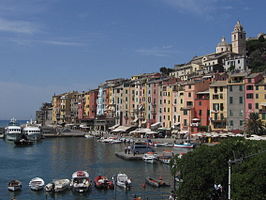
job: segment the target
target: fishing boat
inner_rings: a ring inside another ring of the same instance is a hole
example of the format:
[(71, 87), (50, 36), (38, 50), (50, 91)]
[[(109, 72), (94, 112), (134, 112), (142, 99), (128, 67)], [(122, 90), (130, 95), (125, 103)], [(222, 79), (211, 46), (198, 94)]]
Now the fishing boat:
[(120, 173), (118, 175), (117, 173), (116, 181), (116, 185), (125, 189), (130, 189), (131, 185), (131, 181), (126, 174)]
[(168, 187), (171, 186), (164, 181), (163, 180), (162, 178), (157, 179), (149, 177), (148, 176), (145, 180), (146, 183), (154, 187), (162, 187), (164, 186)]
[(42, 190), (44, 188), (45, 184), (44, 180), (42, 178), (37, 177), (33, 178), (29, 183), (29, 187), (33, 190), (35, 191)]
[(162, 155), (158, 157), (158, 160), (164, 164), (170, 164), (170, 162), (172, 158), (174, 155), (173, 151), (168, 150), (164, 150), (166, 151), (163, 151)]
[(73, 191), (79, 192), (81, 193), (86, 192), (90, 189), (91, 185), (91, 183), (90, 181), (88, 172), (84, 171), (77, 171), (72, 174), (72, 177), (70, 185), (72, 187)]
[(26, 137), (29, 140), (33, 141), (37, 141), (41, 139), (42, 138), (41, 129), (35, 124), (34, 124), (32, 120), (29, 123), (28, 121), (25, 127), (24, 126), (22, 133), (23, 131), (23, 133)]
[(194, 148), (194, 144), (189, 142), (183, 142), (185, 143), (175, 144), (174, 143), (174, 147), (177, 148)]
[(94, 183), (96, 188), (101, 189), (114, 189), (114, 185), (112, 181), (110, 181), (107, 177), (103, 176), (98, 176), (94, 178)]
[(22, 186), (22, 183), (18, 180), (11, 180), (8, 184), (8, 190), (11, 191), (16, 191), (21, 190)]
[(153, 152), (148, 152), (144, 154), (142, 158), (143, 158), (144, 161), (148, 163), (152, 163), (153, 164), (156, 160), (157, 158), (155, 153)]
[(20, 126), (18, 126), (18, 125), (15, 118), (12, 118), (10, 121), (10, 122), (6, 128), (5, 126), (5, 136), (6, 140), (15, 141), (19, 140), (21, 138), (22, 134), (22, 130)]

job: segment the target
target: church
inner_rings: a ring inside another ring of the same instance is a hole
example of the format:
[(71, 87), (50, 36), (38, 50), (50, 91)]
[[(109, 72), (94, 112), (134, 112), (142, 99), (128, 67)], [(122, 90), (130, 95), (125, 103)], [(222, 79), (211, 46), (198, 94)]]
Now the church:
[(216, 45), (216, 51), (206, 55), (193, 57), (191, 61), (185, 64), (175, 65), (174, 70), (170, 75), (185, 81), (185, 80), (189, 80), (192, 76), (198, 75), (202, 75), (214, 72), (235, 71), (247, 71), (246, 52), (246, 33), (243, 27), (240, 23), (240, 21), (237, 21), (231, 34), (231, 44), (226, 42), (225, 37), (222, 37), (220, 42)]

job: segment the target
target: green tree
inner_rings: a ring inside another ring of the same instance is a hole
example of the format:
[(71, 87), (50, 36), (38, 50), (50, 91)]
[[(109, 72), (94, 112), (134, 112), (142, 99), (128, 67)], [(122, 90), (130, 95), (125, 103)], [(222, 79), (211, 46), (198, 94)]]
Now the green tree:
[[(241, 158), (254, 153), (259, 152), (266, 148), (266, 142), (246, 140), (242, 138), (231, 138), (224, 140), (220, 145), (211, 146), (203, 145), (193, 151), (186, 154), (179, 160), (175, 157), (176, 162), (171, 161), (170, 166), (176, 163), (176, 170), (180, 170), (180, 175), (183, 180), (176, 191), (176, 194), (179, 200), (197, 200), (220, 199), (226, 199), (227, 195), (228, 177), (228, 159), (234, 160), (236, 158)], [(232, 166), (233, 175), (232, 178), (232, 199), (237, 199), (235, 198), (243, 195), (238, 192), (241, 189), (249, 187), (249, 184), (241, 180), (237, 175), (242, 173), (240, 172), (238, 167), (242, 164)], [(265, 170), (264, 165), (266, 164), (266, 160), (259, 160), (262, 162), (259, 166), (251, 164), (252, 159), (244, 161), (246, 166), (242, 165), (243, 169), (247, 169), (241, 178), (245, 178), (251, 170)], [(215, 197), (217, 194), (215, 189), (214, 191), (214, 184), (221, 184), (223, 188), (223, 192), (219, 194), (219, 198)], [(245, 197), (254, 200), (263, 199), (263, 194), (258, 195), (255, 199), (253, 197), (255, 190)], [(262, 189), (264, 185), (260, 185), (256, 187)], [(258, 184), (261, 182), (257, 181), (255, 182)], [(253, 177), (257, 174), (254, 172)]]
[(249, 135), (255, 134), (256, 135), (263, 135), (265, 130), (265, 126), (261, 119), (259, 118), (259, 114), (257, 113), (250, 113), (249, 117), (250, 118), (246, 120), (245, 129), (246, 134)]

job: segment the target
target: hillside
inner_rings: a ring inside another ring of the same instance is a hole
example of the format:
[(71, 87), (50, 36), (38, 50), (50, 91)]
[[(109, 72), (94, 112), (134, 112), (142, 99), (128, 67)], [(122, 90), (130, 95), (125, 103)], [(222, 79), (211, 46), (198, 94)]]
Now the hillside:
[(251, 68), (252, 72), (259, 72), (266, 71), (266, 40), (262, 37), (261, 37), (257, 40), (251, 40), (247, 41), (246, 45), (247, 47), (247, 54), (249, 58), (249, 60), (248, 60), (250, 68)]

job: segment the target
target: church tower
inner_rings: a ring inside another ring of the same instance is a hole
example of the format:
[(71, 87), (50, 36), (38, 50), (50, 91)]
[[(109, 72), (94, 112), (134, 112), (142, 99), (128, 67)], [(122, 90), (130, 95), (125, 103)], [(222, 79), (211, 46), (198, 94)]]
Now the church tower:
[(234, 30), (231, 35), (232, 35), (232, 52), (235, 53), (243, 55), (246, 55), (246, 34), (241, 24), (240, 25), (240, 21), (237, 21), (236, 25), (234, 26)]

